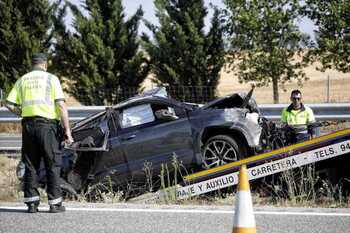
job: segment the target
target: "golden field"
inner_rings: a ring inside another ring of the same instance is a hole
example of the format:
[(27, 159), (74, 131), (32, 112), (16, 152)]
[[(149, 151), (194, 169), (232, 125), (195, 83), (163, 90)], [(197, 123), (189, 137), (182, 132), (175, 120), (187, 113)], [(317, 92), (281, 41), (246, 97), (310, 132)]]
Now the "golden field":
[[(303, 94), (304, 102), (309, 103), (325, 103), (329, 98), (329, 102), (350, 102), (350, 73), (343, 73), (333, 70), (328, 70), (325, 72), (316, 71), (317, 63), (304, 69), (308, 80), (304, 82), (302, 87), (298, 86), (296, 81), (294, 81), (285, 85), (286, 93), (280, 86), (280, 103), (289, 103), (290, 91), (294, 89), (300, 89)], [(240, 84), (237, 76), (223, 68), (221, 72), (221, 76), (217, 91), (217, 96), (222, 96), (237, 92), (249, 92), (251, 85), (246, 83)], [(265, 87), (256, 88), (254, 92), (254, 98), (257, 100), (258, 104), (267, 103), (273, 103), (273, 98), (272, 85)], [(148, 77), (142, 85), (146, 88), (150, 88), (155, 85), (153, 84)], [(329, 95), (326, 93), (329, 85)]]
[[(320, 103), (327, 102), (328, 98), (327, 91), (329, 85), (329, 102), (350, 102), (350, 73), (343, 73), (332, 70), (329, 70), (325, 72), (316, 71), (316, 64), (303, 69), (309, 79), (305, 82), (304, 82), (302, 87), (298, 86), (296, 81), (294, 81), (285, 85), (286, 92), (279, 86), (280, 103), (288, 103), (289, 102), (290, 91), (294, 89), (300, 89), (303, 94), (304, 102), (309, 103)], [(221, 96), (234, 92), (247, 91), (250, 89), (250, 84), (240, 84), (238, 81), (238, 77), (229, 72), (222, 71), (221, 78), (218, 88), (218, 94)], [(254, 92), (254, 96), (258, 103), (273, 103), (273, 99), (272, 84), (268, 87), (264, 87), (256, 88)]]

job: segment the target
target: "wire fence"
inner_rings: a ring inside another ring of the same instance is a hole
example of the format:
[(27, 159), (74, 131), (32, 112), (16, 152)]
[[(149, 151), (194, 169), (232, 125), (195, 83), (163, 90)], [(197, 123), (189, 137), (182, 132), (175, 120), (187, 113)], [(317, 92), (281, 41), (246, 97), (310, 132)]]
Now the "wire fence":
[[(350, 96), (349, 92), (350, 88), (350, 75), (342, 77), (341, 78), (333, 76), (324, 76), (317, 78), (312, 79), (304, 82), (302, 86), (298, 86), (297, 82), (286, 83), (284, 87), (279, 86), (279, 103), (283, 104), (290, 103), (290, 94), (292, 90), (297, 89), (301, 90), (303, 97), (303, 101), (306, 103), (350, 103)], [(273, 91), (271, 86), (267, 87), (260, 87), (255, 88), (253, 96), (256, 100), (258, 104), (269, 104), (273, 103)], [(248, 92), (251, 87), (247, 84), (227, 85), (227, 83), (220, 83), (217, 90), (219, 96), (227, 95), (227, 94), (235, 92)]]
[[(294, 83), (285, 84), (284, 89), (280, 86), (279, 93), (279, 103), (290, 103), (289, 97), (292, 89), (300, 89), (303, 94), (304, 103), (350, 103), (350, 96), (349, 92), (350, 88), (350, 78), (335, 78), (329, 77), (305, 82), (302, 87)], [(179, 101), (197, 103), (206, 103), (218, 97), (228, 95), (239, 92), (247, 92), (251, 89), (249, 84), (231, 85), (227, 85), (219, 84), (218, 87), (206, 86), (165, 86), (169, 96)], [(88, 106), (97, 105), (113, 105), (143, 92), (144, 91), (157, 87), (154, 84), (138, 88), (131, 87), (115, 89), (101, 89), (84, 93), (76, 96), (67, 94), (67, 104), (70, 106), (79, 106), (84, 105)], [(253, 96), (256, 100), (258, 104), (264, 104), (273, 103), (273, 94), (272, 87), (257, 87), (254, 91)], [(6, 98), (6, 93), (2, 93), (0, 88), (0, 97)]]
[[(152, 88), (154, 88), (157, 86), (149, 86), (151, 87), (133, 88), (134, 87), (119, 89), (106, 89), (95, 91), (89, 95), (80, 95), (76, 96), (68, 95), (67, 101), (68, 105), (72, 106), (87, 105), (113, 105), (132, 97)], [(206, 103), (218, 97), (215, 87), (209, 86), (178, 86), (174, 87), (166, 86), (165, 88), (168, 94), (168, 96), (179, 101), (185, 102), (200, 103)]]

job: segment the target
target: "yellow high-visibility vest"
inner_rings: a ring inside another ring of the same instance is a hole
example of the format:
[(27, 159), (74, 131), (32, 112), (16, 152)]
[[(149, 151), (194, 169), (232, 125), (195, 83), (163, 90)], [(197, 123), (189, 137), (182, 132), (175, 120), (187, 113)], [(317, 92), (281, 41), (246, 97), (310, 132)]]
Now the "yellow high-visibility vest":
[(287, 123), (289, 125), (296, 125), (307, 124), (313, 122), (315, 122), (315, 118), (312, 109), (306, 106), (302, 105), (300, 109), (296, 110), (295, 111), (292, 107), (292, 105), (289, 106), (284, 108), (282, 112), (281, 119), (281, 120), (283, 123)]
[(28, 117), (39, 116), (44, 117), (50, 119), (55, 119), (60, 120), (59, 108), (55, 105), (57, 101), (65, 100), (64, 95), (58, 77), (42, 70), (36, 69), (26, 74), (16, 81), (15, 85), (10, 92), (6, 100), (7, 101), (13, 104), (20, 106), (22, 111), (21, 114), (22, 117)]

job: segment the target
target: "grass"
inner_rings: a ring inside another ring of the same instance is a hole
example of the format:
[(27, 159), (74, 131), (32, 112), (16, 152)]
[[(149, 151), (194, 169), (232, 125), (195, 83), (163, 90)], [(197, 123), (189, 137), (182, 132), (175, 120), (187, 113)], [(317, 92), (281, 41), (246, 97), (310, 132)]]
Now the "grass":
[[(330, 102), (350, 102), (350, 95), (347, 93), (350, 88), (350, 81), (349, 83), (350, 73), (344, 73), (333, 70), (328, 70), (325, 72), (321, 72), (316, 69), (320, 65), (316, 63), (305, 68), (304, 71), (308, 79), (301, 87), (296, 81), (288, 82), (284, 86), (279, 85), (280, 103), (290, 103), (289, 98), (291, 90), (296, 89), (300, 89), (303, 94), (304, 103), (321, 103), (329, 101)], [(248, 83), (239, 83), (237, 76), (223, 68), (221, 71), (220, 78), (217, 90), (217, 96), (223, 96), (237, 92), (248, 92), (252, 86)], [(271, 85), (267, 87), (257, 87), (254, 91), (253, 97), (255, 98), (258, 104), (264, 104), (273, 103), (273, 96), (272, 87)], [(151, 74), (143, 83), (143, 87), (149, 89), (155, 86), (150, 80), (152, 76)], [(329, 94), (328, 91), (328, 85), (329, 87)]]
[(0, 123), (0, 133), (5, 133), (10, 134), (22, 132), (21, 131), (22, 128), (20, 123)]
[[(254, 206), (260, 206), (269, 205), (289, 207), (304, 206), (313, 207), (341, 207), (345, 208), (350, 207), (350, 203), (349, 198), (342, 193), (341, 185), (332, 186), (329, 182), (320, 179), (315, 171), (313, 166), (310, 165), (302, 168), (287, 171), (277, 174), (278, 179), (276, 183), (265, 182), (261, 179), (252, 183), (252, 194)], [(235, 198), (235, 187), (219, 191), (209, 194), (192, 197), (186, 200), (177, 200), (175, 195), (176, 191), (176, 183), (180, 176), (184, 176), (182, 167), (174, 155), (173, 162), (170, 169), (167, 165), (164, 165), (160, 176), (161, 181), (162, 195), (152, 192), (148, 192), (134, 199), (130, 199), (131, 202), (154, 204), (211, 205), (233, 205)], [(5, 156), (0, 156), (0, 201), (18, 201), (23, 197), (23, 193), (20, 191), (19, 184), (15, 174), (15, 168), (19, 159), (8, 158)], [(88, 202), (117, 203), (126, 202), (127, 198), (122, 191), (114, 192), (114, 184), (111, 178), (107, 177), (105, 182), (89, 186), (87, 190), (71, 200), (82, 202)], [(47, 199), (45, 191), (40, 189), (42, 203)], [(150, 187), (150, 190), (154, 191), (154, 187)], [(261, 184), (257, 186), (257, 181)]]
[[(349, 90), (350, 86), (349, 78), (342, 79), (335, 79), (330, 81), (330, 85), (329, 94), (327, 94), (327, 80), (310, 80), (304, 83), (304, 84), (301, 88), (296, 82), (286, 83), (284, 92), (281, 88), (279, 93), (280, 97), (280, 102), (285, 104), (290, 103), (289, 99), (291, 90), (296, 89), (300, 89), (303, 94), (303, 102), (307, 104), (309, 103), (342, 102), (350, 102), (350, 95), (347, 94), (347, 90)], [(270, 86), (268, 87), (259, 87), (254, 90), (253, 96), (258, 104), (266, 104), (273, 103), (273, 96), (272, 87)], [(250, 90), (250, 85), (245, 84), (234, 85), (226, 84), (219, 88), (219, 95), (221, 96), (236, 92), (246, 92)]]
[(278, 179), (276, 183), (263, 183), (262, 186), (265, 186), (263, 194), (255, 192), (253, 196), (256, 203), (259, 204), (264, 205), (268, 203), (278, 206), (283, 206), (294, 207), (298, 206), (317, 207), (350, 207), (350, 199), (343, 192), (342, 185), (341, 183), (333, 185), (328, 181), (320, 178), (315, 170), (315, 165), (310, 165), (291, 170), (284, 171), (278, 175)]
[(14, 158), (10, 158), (1, 155), (0, 158), (0, 200), (3, 201), (13, 201), (18, 199), (22, 197), (23, 195), (20, 191), (20, 185), (18, 180), (16, 176), (16, 168), (18, 161), (19, 160)]

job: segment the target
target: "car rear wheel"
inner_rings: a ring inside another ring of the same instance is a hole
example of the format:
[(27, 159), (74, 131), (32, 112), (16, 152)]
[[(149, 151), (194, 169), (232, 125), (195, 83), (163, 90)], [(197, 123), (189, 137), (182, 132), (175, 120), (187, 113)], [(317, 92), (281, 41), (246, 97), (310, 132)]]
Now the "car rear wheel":
[(223, 165), (227, 163), (234, 162), (243, 158), (246, 156), (247, 150), (245, 145), (237, 140), (227, 135), (218, 135), (212, 137), (208, 139), (204, 146), (202, 151), (203, 163), (203, 167), (207, 169)]

